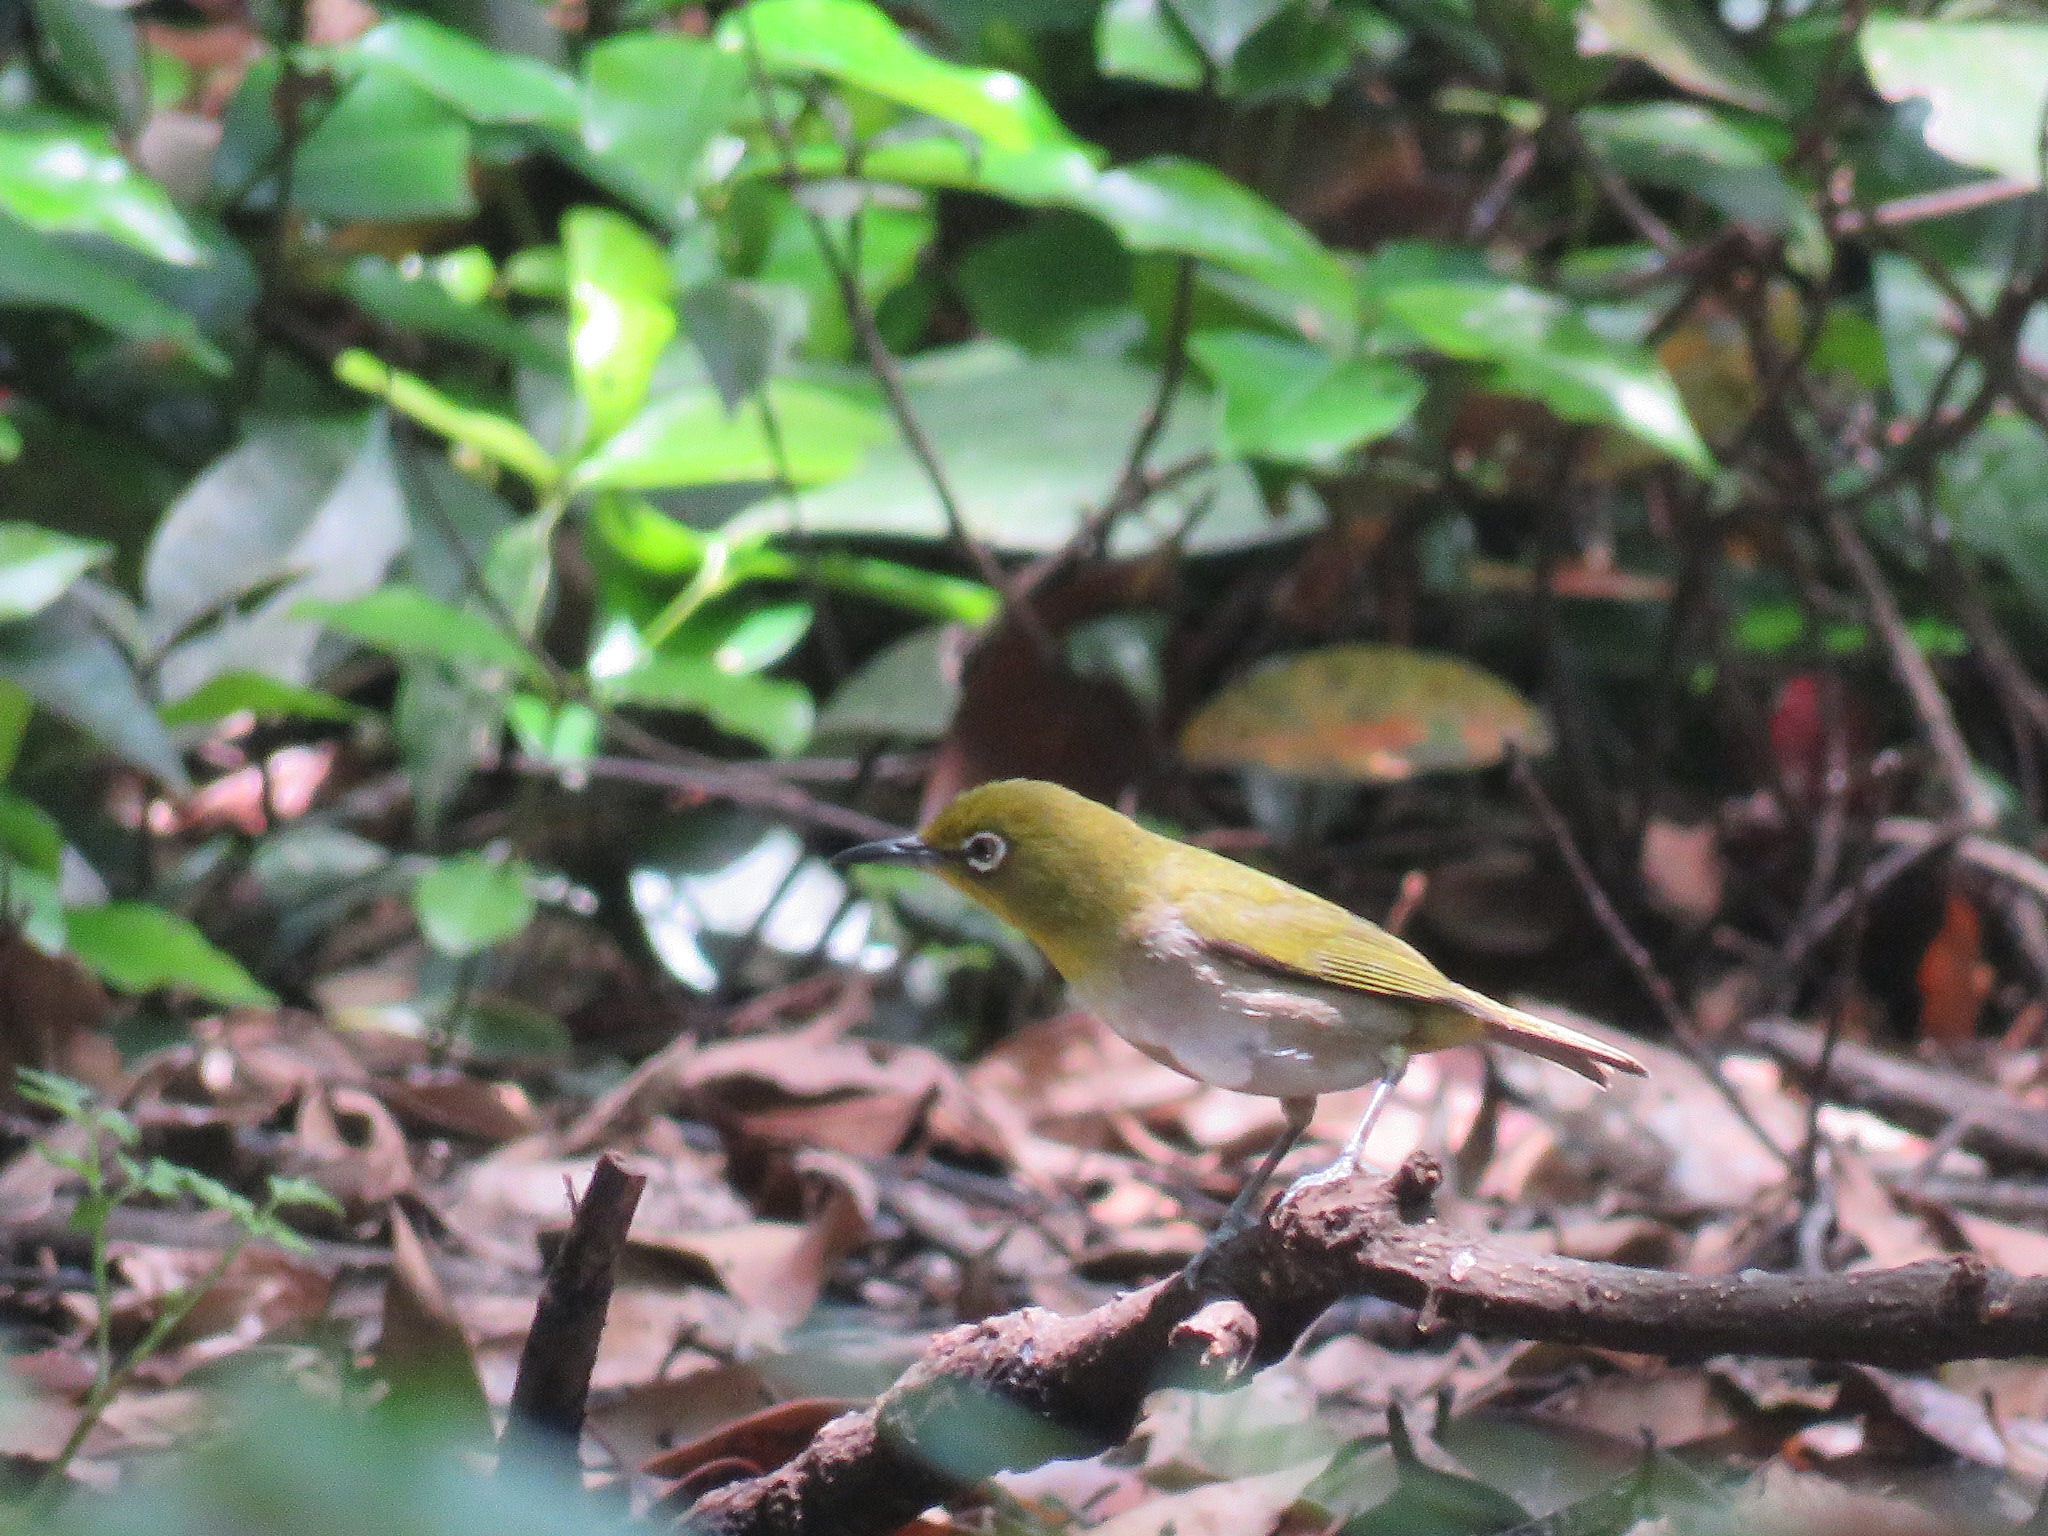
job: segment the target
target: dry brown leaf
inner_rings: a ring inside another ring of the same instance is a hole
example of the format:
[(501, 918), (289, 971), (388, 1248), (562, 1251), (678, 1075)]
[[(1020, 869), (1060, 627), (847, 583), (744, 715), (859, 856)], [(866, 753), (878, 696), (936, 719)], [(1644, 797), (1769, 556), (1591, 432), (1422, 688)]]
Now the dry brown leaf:
[(1623, 1443), (1642, 1443), (1646, 1437), (1660, 1447), (1672, 1448), (1720, 1438), (1739, 1429), (1742, 1421), (1723, 1399), (1707, 1372), (1696, 1368), (1661, 1369), (1610, 1374), (1568, 1389), (1544, 1402), (1542, 1416), (1581, 1432), (1591, 1431)]
[[(251, 1246), (238, 1253), (221, 1278), (205, 1291), (165, 1342), (166, 1347), (138, 1368), (141, 1378), (163, 1384), (174, 1383), (190, 1370), (268, 1339), (300, 1333), (326, 1314), (333, 1278), (308, 1262), (277, 1249)], [(217, 1251), (115, 1242), (108, 1246), (125, 1284), (116, 1301), (112, 1327), (117, 1341), (134, 1342), (155, 1323), (169, 1298), (204, 1279), (219, 1259)]]
[(1900, 1210), (1888, 1189), (1876, 1176), (1864, 1155), (1848, 1145), (1838, 1144), (1832, 1149), (1835, 1211), (1840, 1227), (1863, 1245), (1868, 1257), (1856, 1267), (1883, 1268), (1944, 1256), (1944, 1248), (1932, 1239), (1921, 1220)]
[(1653, 907), (1690, 929), (1704, 928), (1718, 914), (1724, 898), (1728, 870), (1720, 853), (1718, 829), (1712, 821), (1689, 825), (1662, 818), (1652, 818), (1644, 829), (1638, 862), (1645, 895)]
[(593, 1401), (588, 1419), (591, 1432), (623, 1466), (637, 1467), (674, 1446), (697, 1438), (773, 1403), (777, 1395), (751, 1365), (728, 1363), (709, 1365), (665, 1379), (625, 1389)]
[(301, 1100), (293, 1139), (282, 1162), (286, 1172), (317, 1181), (355, 1217), (384, 1207), (397, 1196), (415, 1191), (415, 1179), (405, 1135), (382, 1101), (367, 1089), (345, 1086), (312, 1087)]
[(533, 1104), (521, 1086), (507, 1082), (488, 1082), (458, 1073), (446, 1072), (373, 1080), (368, 1086), (405, 1127), (417, 1134), (460, 1136), (490, 1145), (500, 1145), (532, 1134), (540, 1128)]
[(692, 1473), (714, 1461), (739, 1460), (754, 1468), (753, 1476), (780, 1466), (804, 1448), (825, 1423), (862, 1406), (857, 1400), (830, 1398), (799, 1398), (764, 1408), (650, 1458), (639, 1470), (650, 1476), (688, 1480)]

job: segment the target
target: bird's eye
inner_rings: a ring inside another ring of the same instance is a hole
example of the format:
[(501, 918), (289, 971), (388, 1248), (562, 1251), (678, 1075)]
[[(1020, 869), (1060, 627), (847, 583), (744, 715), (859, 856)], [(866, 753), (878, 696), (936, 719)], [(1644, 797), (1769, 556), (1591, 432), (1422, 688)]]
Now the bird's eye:
[(976, 873), (987, 874), (997, 868), (1008, 853), (1008, 844), (1004, 838), (992, 832), (983, 831), (973, 834), (961, 846), (962, 857), (967, 866)]

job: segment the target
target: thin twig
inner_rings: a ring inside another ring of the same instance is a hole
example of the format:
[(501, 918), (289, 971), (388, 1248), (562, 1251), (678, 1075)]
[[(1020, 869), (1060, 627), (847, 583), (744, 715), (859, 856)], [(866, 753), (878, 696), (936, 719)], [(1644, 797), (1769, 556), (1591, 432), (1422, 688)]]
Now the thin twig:
[[(738, 766), (721, 765), (712, 760), (675, 762), (598, 756), (576, 765), (585, 776), (684, 792), (760, 810), (803, 824), (869, 841), (903, 834), (903, 828), (875, 817), (813, 797), (799, 787)], [(510, 763), (520, 773), (559, 779), (561, 765), (519, 754)]]
[(1948, 701), (1925, 658), (1908, 631), (1902, 614), (1875, 560), (1842, 508), (1828, 504), (1821, 508), (1822, 521), (1840, 557), (1861, 590), (1873, 624), (1883, 642), (1896, 676), (1911, 702), (1925, 738), (1948, 783), (1951, 796), (1966, 822), (1974, 829), (1983, 830), (1997, 823), (1997, 803), (1977, 773)]
[(1526, 758), (1516, 755), (1511, 769), (1516, 782), (1541, 820), (1592, 913), (1613, 946), (1623, 956), (1658, 1009), (1679, 1047), (1692, 1059), (1758, 1141), (1782, 1161), (1789, 1162), (1789, 1155), (1764, 1129), (1724, 1075), (1713, 1051), (1699, 1036), (1667, 978), (1660, 972), (1648, 951), (1633, 934), (1592, 871), (1568, 825), (1538, 781)]

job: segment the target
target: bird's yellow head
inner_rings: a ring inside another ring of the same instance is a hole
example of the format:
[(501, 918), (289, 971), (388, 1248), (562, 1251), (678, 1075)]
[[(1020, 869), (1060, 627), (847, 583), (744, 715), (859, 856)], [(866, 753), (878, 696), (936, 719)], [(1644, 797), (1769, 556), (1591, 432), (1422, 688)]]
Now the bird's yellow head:
[(1008, 780), (982, 785), (960, 794), (916, 835), (865, 844), (840, 854), (834, 863), (887, 862), (925, 867), (1020, 930), (1072, 981), (1114, 953), (1126, 925), (1145, 899), (1156, 845), (1167, 843), (1116, 812), (1060, 786), (1036, 780)]

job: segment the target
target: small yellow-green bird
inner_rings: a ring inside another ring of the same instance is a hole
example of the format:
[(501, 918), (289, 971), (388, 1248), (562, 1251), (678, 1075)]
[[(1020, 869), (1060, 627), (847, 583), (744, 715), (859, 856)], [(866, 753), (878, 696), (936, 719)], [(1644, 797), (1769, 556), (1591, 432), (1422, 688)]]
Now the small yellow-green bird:
[(885, 862), (925, 867), (1014, 926), (1045, 952), (1084, 1006), (1147, 1056), (1206, 1084), (1281, 1100), (1287, 1129), (1230, 1208), (1205, 1252), (1249, 1224), (1260, 1192), (1310, 1122), (1317, 1095), (1378, 1083), (1361, 1123), (1334, 1164), (1293, 1187), (1348, 1177), (1357, 1169), (1371, 1127), (1413, 1054), (1487, 1039), (1560, 1063), (1604, 1086), (1611, 1072), (1645, 1074), (1636, 1058), (1595, 1038), (1508, 1007), (1451, 980), (1415, 948), (1344, 908), (1220, 855), (1155, 834), (1108, 808), (1052, 783), (1009, 779), (962, 792), (917, 835), (864, 844), (840, 854), (835, 863)]

